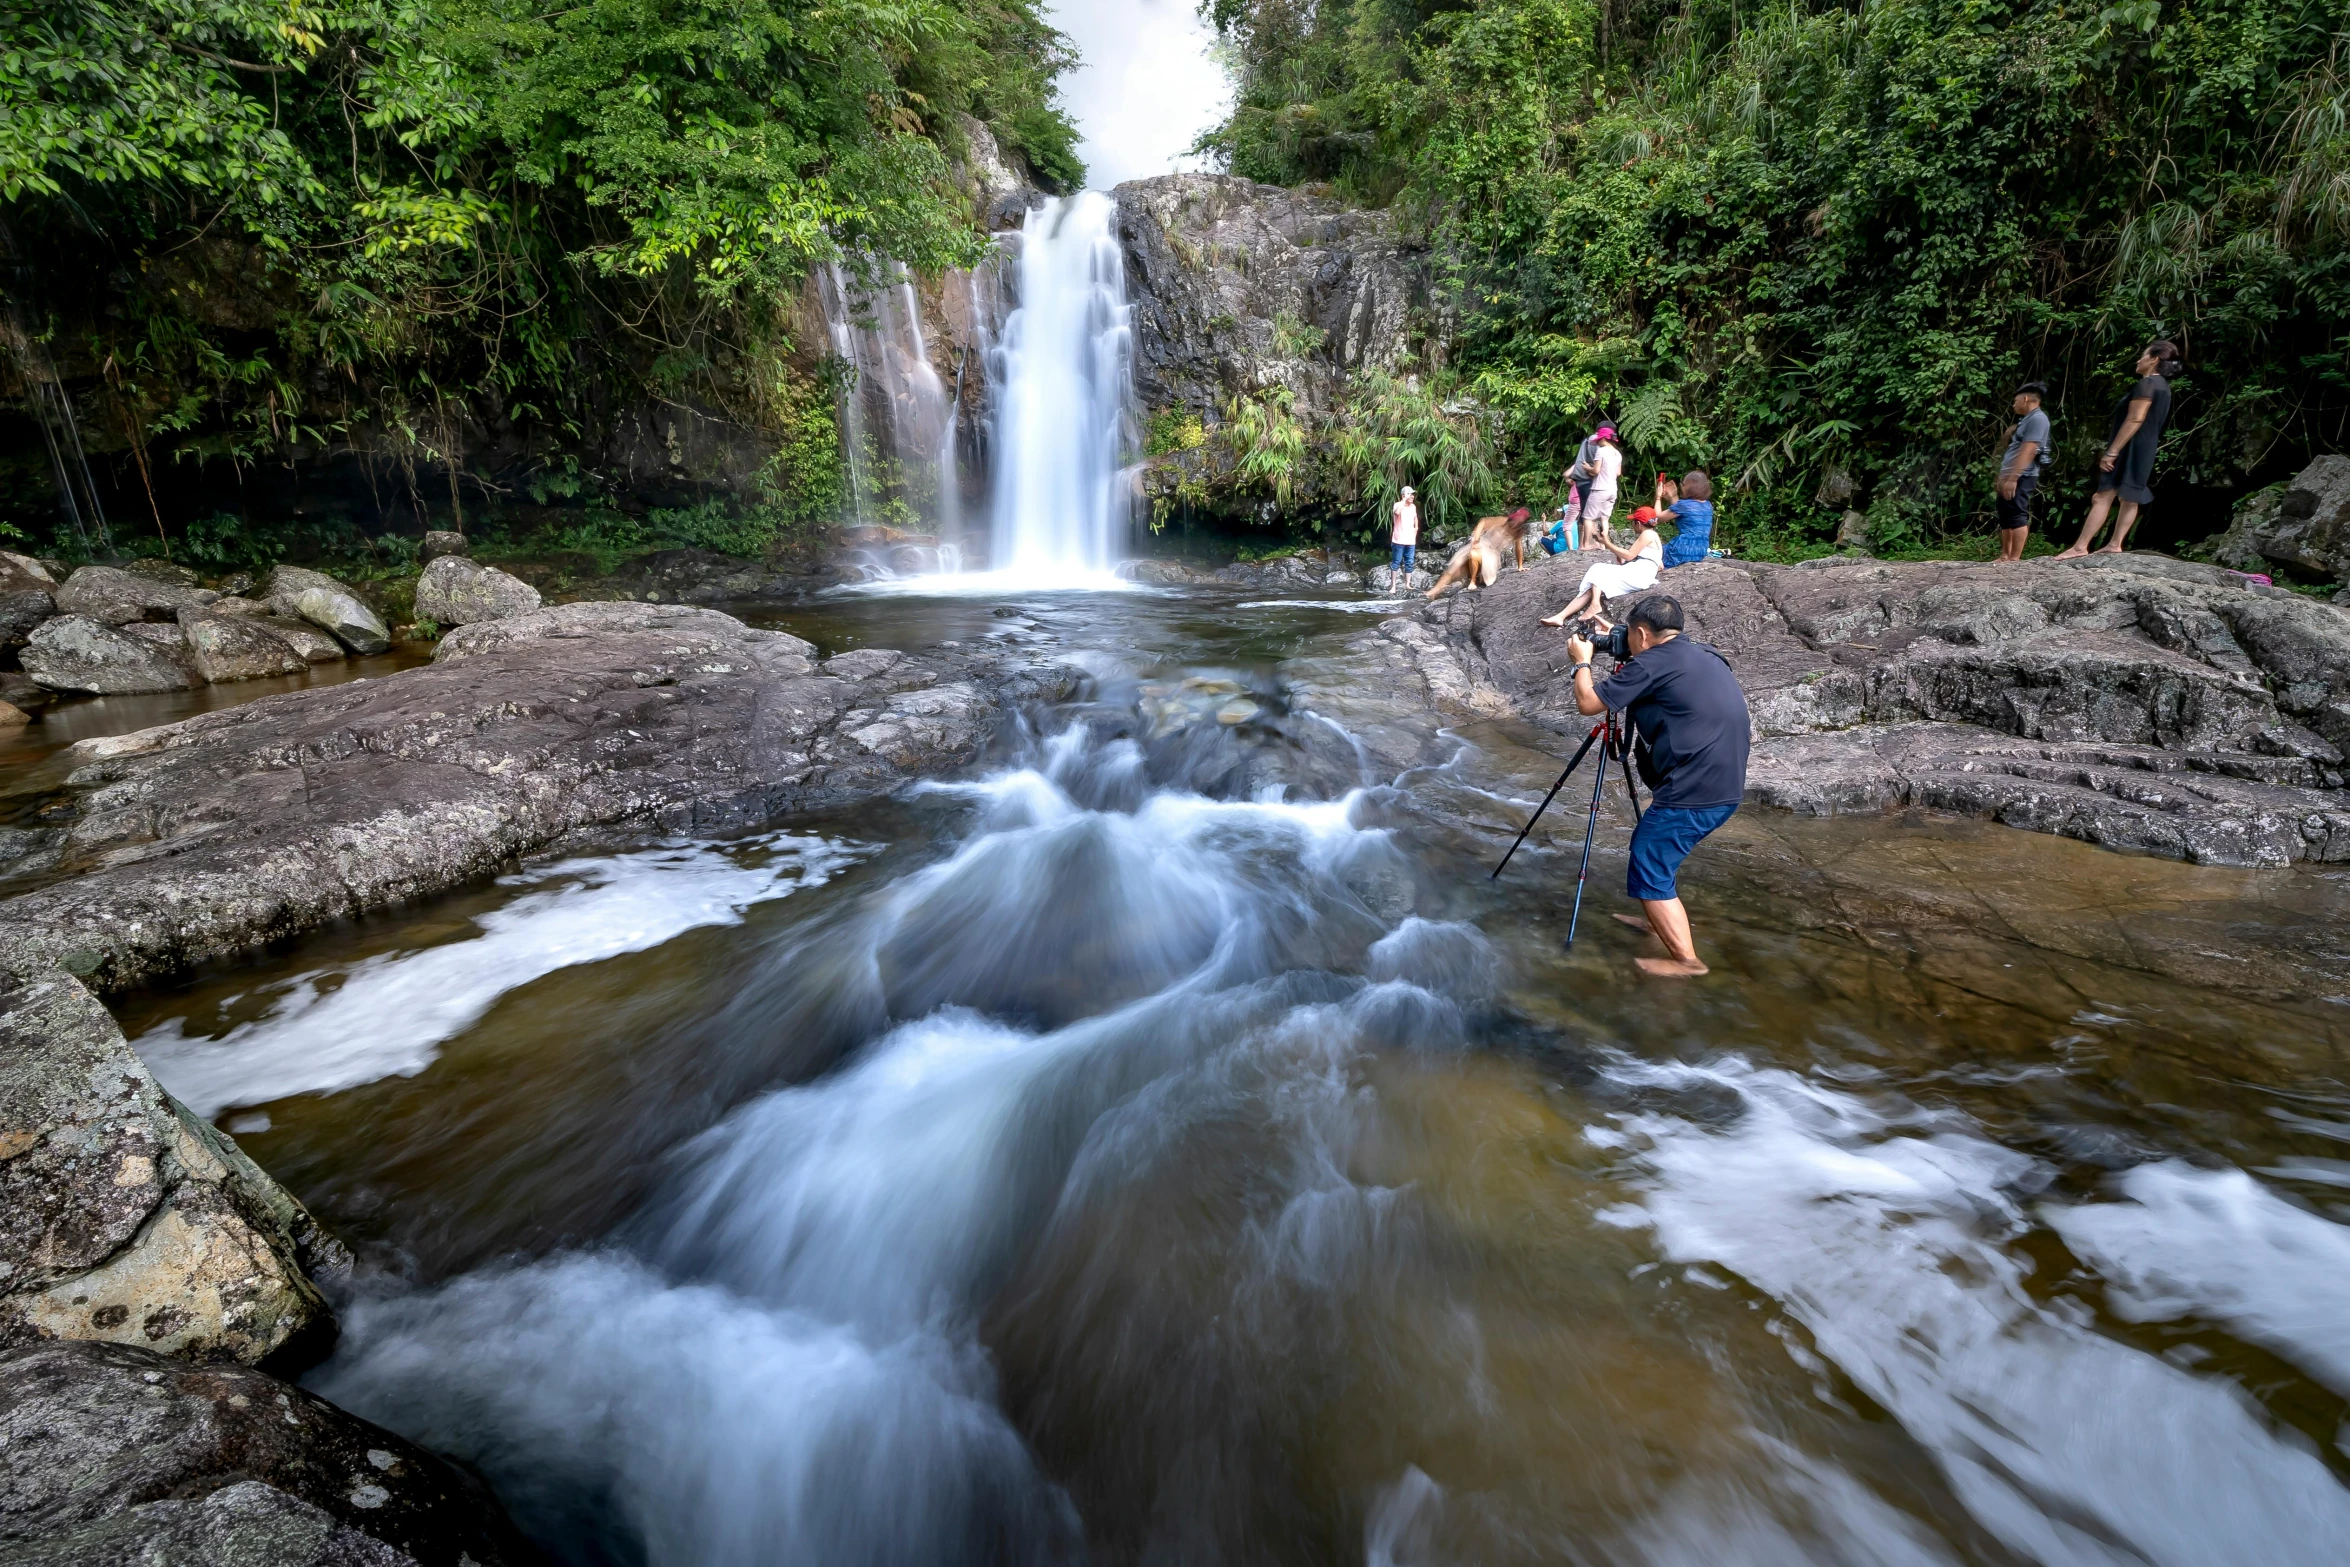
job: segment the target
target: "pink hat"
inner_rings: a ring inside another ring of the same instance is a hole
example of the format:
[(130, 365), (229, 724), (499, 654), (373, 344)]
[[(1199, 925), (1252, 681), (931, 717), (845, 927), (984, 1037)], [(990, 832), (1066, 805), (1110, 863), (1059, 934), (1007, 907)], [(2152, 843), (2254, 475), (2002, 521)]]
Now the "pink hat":
[(1609, 424), (1602, 424), (1594, 433), (1594, 438), (1600, 438), (1613, 439), (1616, 434), (1615, 428)]

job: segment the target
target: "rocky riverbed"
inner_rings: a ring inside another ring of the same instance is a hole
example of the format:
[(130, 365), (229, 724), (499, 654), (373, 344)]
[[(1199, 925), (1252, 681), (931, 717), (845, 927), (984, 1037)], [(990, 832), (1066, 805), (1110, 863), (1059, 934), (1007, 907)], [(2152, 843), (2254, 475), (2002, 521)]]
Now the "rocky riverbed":
[[(700, 608), (600, 602), (524, 611), (449, 633), (428, 669), (289, 693), (77, 747), (53, 882), (0, 903), (0, 1342), (13, 1401), (0, 1400), (0, 1540), (40, 1540), (38, 1561), (99, 1560), (81, 1550), (281, 1533), (316, 1546), (255, 1561), (457, 1561), (457, 1553), (422, 1547), (454, 1527), (445, 1516), (411, 1540), (398, 1512), (353, 1508), (242, 1460), (237, 1441), (155, 1482), (156, 1466), (122, 1461), (60, 1511), (65, 1472), (97, 1450), (130, 1455), (158, 1419), (129, 1360), (56, 1355), (37, 1346), (78, 1339), (207, 1361), (278, 1364), (332, 1338), (318, 1283), (349, 1267), (343, 1249), (223, 1134), (164, 1094), (97, 997), (329, 922), (457, 885), (555, 843), (602, 831), (723, 830), (868, 796), (969, 761), (1009, 709), (1064, 694), (1076, 673), (1044, 663), (861, 649), (823, 660), (808, 642)], [(77, 1412), (74, 1442), (42, 1444), (65, 1407)], [(295, 1441), (295, 1466), (326, 1467), (322, 1453)], [(322, 1416), (318, 1440), (348, 1441)]]

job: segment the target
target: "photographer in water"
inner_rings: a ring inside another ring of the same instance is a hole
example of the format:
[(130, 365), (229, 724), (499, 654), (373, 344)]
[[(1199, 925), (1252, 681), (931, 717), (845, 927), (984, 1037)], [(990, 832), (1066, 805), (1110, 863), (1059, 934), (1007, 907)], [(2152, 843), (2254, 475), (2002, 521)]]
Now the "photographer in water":
[[(1568, 639), (1578, 711), (1590, 717), (1607, 712), (1626, 713), (1637, 733), (1636, 758), (1653, 800), (1632, 837), (1628, 891), (1645, 906), (1646, 924), (1668, 951), (1667, 958), (1638, 958), (1640, 970), (1661, 977), (1693, 977), (1709, 971), (1697, 957), (1687, 915), (1677, 892), (1676, 870), (1696, 845), (1731, 817), (1743, 795), (1751, 738), (1748, 704), (1727, 662), (1716, 649), (1683, 635), (1684, 613), (1677, 599), (1658, 593), (1639, 601), (1627, 619), (1620, 662), (1607, 681), (1595, 682), (1591, 672), (1594, 644), (1580, 633)], [(1607, 631), (1606, 621), (1588, 623)]]

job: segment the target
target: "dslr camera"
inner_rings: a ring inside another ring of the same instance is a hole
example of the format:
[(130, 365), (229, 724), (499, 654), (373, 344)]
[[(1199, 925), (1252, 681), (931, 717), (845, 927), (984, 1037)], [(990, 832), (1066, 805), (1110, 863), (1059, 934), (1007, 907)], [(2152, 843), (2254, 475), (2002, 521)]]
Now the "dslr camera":
[(1600, 629), (1596, 618), (1587, 618), (1577, 623), (1575, 634), (1591, 642), (1596, 653), (1604, 652), (1620, 664), (1631, 656), (1628, 644), (1628, 625), (1620, 623), (1604, 630)]

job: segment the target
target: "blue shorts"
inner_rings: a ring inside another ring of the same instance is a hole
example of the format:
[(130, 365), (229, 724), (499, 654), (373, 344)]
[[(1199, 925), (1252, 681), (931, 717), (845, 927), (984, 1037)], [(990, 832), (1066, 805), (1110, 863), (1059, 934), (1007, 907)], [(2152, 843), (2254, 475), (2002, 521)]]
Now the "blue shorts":
[(1632, 836), (1628, 885), (1629, 896), (1642, 901), (1667, 901), (1677, 897), (1675, 876), (1679, 866), (1696, 845), (1727, 821), (1738, 807), (1732, 804), (1700, 808), (1650, 807)]

